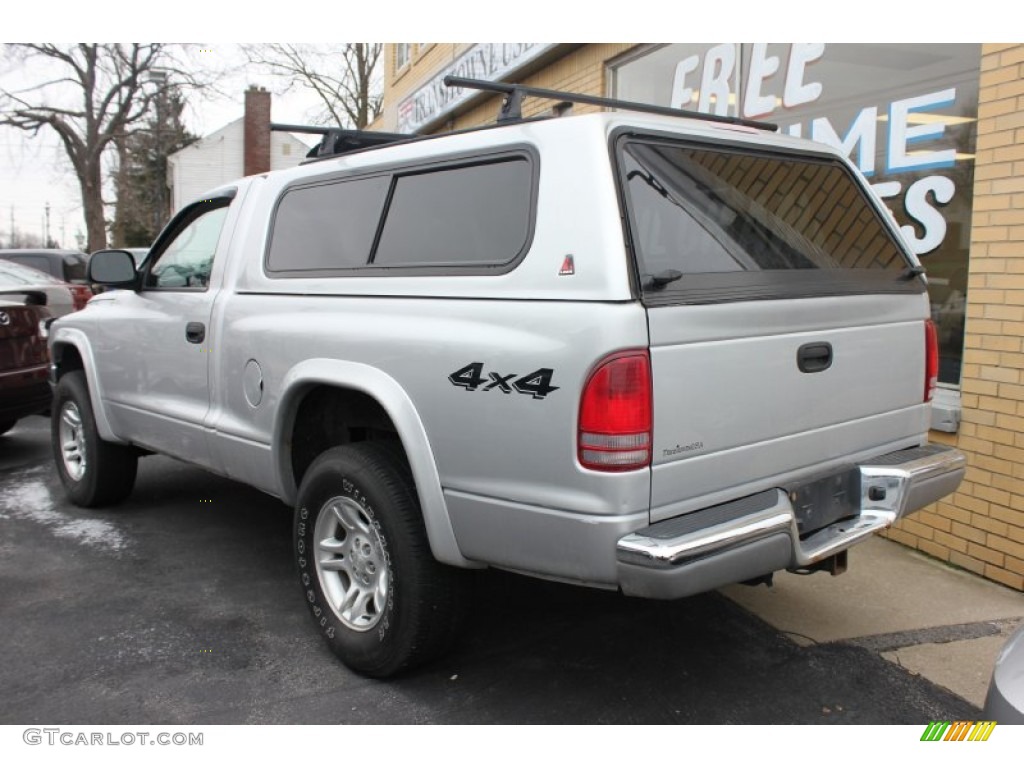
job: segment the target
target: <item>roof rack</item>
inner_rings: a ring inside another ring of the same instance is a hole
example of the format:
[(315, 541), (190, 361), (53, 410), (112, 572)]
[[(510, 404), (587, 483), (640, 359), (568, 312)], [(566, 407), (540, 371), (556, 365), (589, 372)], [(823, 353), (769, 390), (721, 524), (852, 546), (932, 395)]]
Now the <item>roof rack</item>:
[(695, 111), (678, 109), (648, 104), (553, 90), (518, 84), (510, 84), (457, 77), (449, 75), (442, 80), (446, 86), (467, 88), (506, 94), (501, 106), (497, 120), (498, 124), (522, 120), (522, 101), (525, 96), (530, 96), (564, 102), (587, 104), (669, 116), (745, 126), (775, 132), (778, 128), (777, 124), (736, 117), (713, 115)]
[(305, 162), (313, 162), (340, 155), (357, 152), (395, 143), (431, 140), (440, 136), (479, 131), (513, 122), (523, 122), (522, 103), (524, 97), (531, 96), (566, 103), (580, 103), (713, 122), (745, 126), (774, 132), (779, 127), (775, 124), (735, 117), (723, 116), (621, 100), (553, 90), (518, 84), (502, 83), (450, 76), (443, 79), (445, 86), (467, 88), (506, 94), (495, 125), (473, 127), (438, 135), (423, 135), (348, 129), (332, 127), (270, 123), (270, 130), (322, 135), (321, 141), (307, 153)]
[(319, 144), (310, 149), (306, 156), (308, 158), (318, 158), (343, 154), (350, 152), (374, 147), (414, 138), (413, 134), (387, 133), (383, 132), (346, 129), (334, 127), (310, 126), (271, 123), (270, 127), (272, 131), (281, 131), (297, 133), (318, 134), (323, 136)]

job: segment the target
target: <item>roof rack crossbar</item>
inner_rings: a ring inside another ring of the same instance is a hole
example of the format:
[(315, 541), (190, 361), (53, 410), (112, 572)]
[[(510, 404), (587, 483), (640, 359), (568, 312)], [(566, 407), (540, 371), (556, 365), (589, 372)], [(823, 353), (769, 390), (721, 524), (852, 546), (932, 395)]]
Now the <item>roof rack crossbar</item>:
[(311, 126), (271, 123), (270, 130), (297, 133), (318, 134), (322, 136), (321, 142), (307, 153), (306, 158), (314, 158), (341, 154), (365, 148), (383, 145), (412, 138), (411, 134), (390, 133), (319, 126)]
[(498, 119), (499, 123), (522, 119), (521, 106), (523, 97), (528, 96), (566, 102), (587, 104), (669, 116), (745, 126), (775, 132), (778, 128), (777, 124), (736, 117), (715, 115), (689, 110), (678, 109), (648, 104), (553, 90), (518, 84), (512, 84), (457, 77), (449, 75), (444, 78), (444, 84), (449, 87), (459, 87), (506, 94)]

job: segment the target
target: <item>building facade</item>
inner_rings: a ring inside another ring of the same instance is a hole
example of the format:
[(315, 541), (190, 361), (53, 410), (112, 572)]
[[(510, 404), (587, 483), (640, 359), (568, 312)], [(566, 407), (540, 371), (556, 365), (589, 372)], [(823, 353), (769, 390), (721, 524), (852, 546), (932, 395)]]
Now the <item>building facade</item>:
[[(499, 108), (500, 96), (443, 86), (444, 75), (508, 82), (775, 122), (785, 132), (839, 146), (859, 168), (898, 221), (929, 275), (932, 315), (940, 334), (940, 390), (933, 407), (932, 440), (958, 446), (968, 456), (968, 473), (957, 494), (901, 522), (887, 534), (894, 540), (1018, 590), (1024, 590), (1024, 44), (543, 44), (536, 43), (406, 44), (386, 45), (383, 112), (371, 128), (387, 131), (433, 133), (493, 123)], [(523, 116), (583, 114), (600, 108), (526, 98)]]

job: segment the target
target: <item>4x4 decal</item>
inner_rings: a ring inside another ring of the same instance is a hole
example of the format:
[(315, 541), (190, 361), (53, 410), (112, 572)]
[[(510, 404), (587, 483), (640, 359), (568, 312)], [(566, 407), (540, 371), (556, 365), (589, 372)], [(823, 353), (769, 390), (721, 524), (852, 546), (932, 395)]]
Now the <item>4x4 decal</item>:
[(493, 371), (484, 376), (484, 362), (473, 362), (459, 369), (448, 376), (448, 380), (454, 385), (473, 392), (482, 387), (482, 391), (498, 390), (506, 394), (514, 391), (524, 394), (531, 395), (533, 399), (542, 399), (559, 388), (550, 384), (554, 373), (552, 368), (540, 368), (517, 379), (515, 373), (504, 375)]

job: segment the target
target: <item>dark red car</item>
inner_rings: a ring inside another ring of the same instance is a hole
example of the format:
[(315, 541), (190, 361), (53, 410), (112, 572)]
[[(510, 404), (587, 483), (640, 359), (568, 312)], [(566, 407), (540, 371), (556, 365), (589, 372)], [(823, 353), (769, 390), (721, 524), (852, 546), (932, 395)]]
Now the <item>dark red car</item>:
[(47, 411), (50, 407), (52, 392), (48, 380), (49, 358), (46, 339), (48, 326), (53, 317), (45, 305), (46, 293), (30, 290), (4, 289), (0, 291), (0, 434), (9, 431), (20, 418)]

